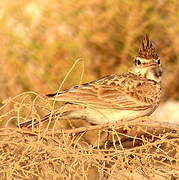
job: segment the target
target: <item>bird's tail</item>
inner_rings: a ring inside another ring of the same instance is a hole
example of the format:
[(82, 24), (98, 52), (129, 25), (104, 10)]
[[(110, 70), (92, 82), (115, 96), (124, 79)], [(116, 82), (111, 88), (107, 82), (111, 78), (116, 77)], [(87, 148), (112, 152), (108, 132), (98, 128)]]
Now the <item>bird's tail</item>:
[(70, 104), (68, 103), (56, 110), (54, 110), (50, 113), (46, 115), (39, 120), (35, 119), (26, 121), (19, 124), (18, 127), (22, 128), (24, 127), (28, 128), (35, 127), (39, 125), (39, 123), (43, 123), (47, 121), (52, 120), (50, 121), (57, 119), (65, 119), (65, 117), (67, 117), (70, 113), (78, 108), (78, 105), (72, 104)]
[(23, 128), (24, 127), (29, 128), (38, 126), (40, 122), (41, 123), (47, 121), (51, 118), (50, 117), (52, 117), (51, 119), (53, 120), (53, 116), (55, 115), (53, 115), (50, 113), (48, 114), (41, 119), (39, 120), (35, 119), (26, 121), (19, 124), (18, 127)]

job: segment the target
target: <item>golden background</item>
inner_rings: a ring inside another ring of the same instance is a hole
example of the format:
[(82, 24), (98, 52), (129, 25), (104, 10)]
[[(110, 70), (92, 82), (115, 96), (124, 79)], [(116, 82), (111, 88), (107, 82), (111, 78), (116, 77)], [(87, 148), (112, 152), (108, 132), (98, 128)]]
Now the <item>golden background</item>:
[(15, 1), (7, 0), (0, 2), (0, 69), (0, 80), (1, 86), (0, 97), (0, 101), (26, 91), (34, 91), (41, 94), (51, 93), (56, 91), (59, 87), (62, 81), (74, 62), (81, 59), (65, 82), (64, 88), (79, 84), (84, 62), (84, 73), (82, 82), (87, 82), (111, 73), (120, 73), (126, 71), (132, 64), (134, 59), (137, 55), (142, 38), (148, 32), (151, 38), (159, 52), (164, 69), (163, 82), (163, 101), (170, 99), (179, 99), (179, 85), (178, 81), (179, 73), (179, 61), (178, 57), (179, 51), (179, 1), (175, 0), (145, 1), (132, 1), (128, 0), (124, 1), (112, 0), (93, 0), (89, 1), (83, 0), (45, 0), (27, 1), (21, 0)]

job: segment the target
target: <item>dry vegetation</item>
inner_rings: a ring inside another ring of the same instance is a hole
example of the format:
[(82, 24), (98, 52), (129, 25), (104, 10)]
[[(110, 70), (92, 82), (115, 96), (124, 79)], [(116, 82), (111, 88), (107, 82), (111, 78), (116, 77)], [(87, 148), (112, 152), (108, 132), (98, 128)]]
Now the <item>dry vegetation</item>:
[[(131, 126), (126, 132), (130, 134), (131, 131), (139, 132), (144, 135), (137, 137), (120, 133), (113, 129), (111, 138), (114, 141), (107, 140), (104, 145), (96, 146), (88, 144), (82, 138), (82, 132), (77, 135), (54, 132), (49, 132), (44, 135), (38, 131), (33, 131), (17, 129), (0, 129), (0, 138), (2, 139), (0, 152), (2, 153), (0, 157), (1, 162), (0, 169), (1, 179), (57, 179), (93, 179), (135, 179), (178, 179), (179, 163), (177, 159), (179, 155), (179, 151), (176, 151), (179, 145), (178, 143), (179, 137), (173, 129), (172, 130), (168, 128), (168, 132), (161, 131), (159, 136), (157, 132), (151, 134), (151, 129), (146, 126)], [(120, 127), (120, 132), (128, 128)], [(102, 132), (108, 133), (104, 129)]]
[[(57, 121), (36, 128), (28, 129), (21, 129), (15, 126), (21, 122), (30, 119), (39, 119), (55, 107), (38, 95), (51, 92), (59, 88), (60, 84), (73, 64), (79, 60), (72, 72), (66, 79), (62, 89), (80, 83), (83, 74), (82, 82), (89, 81), (107, 74), (122, 72), (132, 65), (132, 60), (137, 54), (141, 38), (145, 33), (149, 33), (159, 51), (164, 69), (163, 101), (170, 99), (179, 100), (179, 85), (178, 81), (179, 73), (179, 61), (178, 57), (179, 49), (179, 26), (178, 22), (179, 16), (179, 1), (175, 0), (156, 1), (152, 0), (142, 1), (93, 0), (89, 1), (83, 0), (45, 0), (27, 1), (21, 0), (15, 1), (0, 1), (0, 40), (1, 44), (0, 57), (0, 81), (1, 85), (0, 100), (0, 179), (21, 179), (32, 180), (51, 179), (55, 180), (68, 179), (132, 179), (169, 179), (174, 180), (179, 178), (179, 129), (178, 125), (165, 124), (155, 121), (141, 119), (135, 122), (115, 124), (102, 127), (96, 126), (90, 126), (87, 122)], [(60, 104), (55, 104), (56, 108)]]

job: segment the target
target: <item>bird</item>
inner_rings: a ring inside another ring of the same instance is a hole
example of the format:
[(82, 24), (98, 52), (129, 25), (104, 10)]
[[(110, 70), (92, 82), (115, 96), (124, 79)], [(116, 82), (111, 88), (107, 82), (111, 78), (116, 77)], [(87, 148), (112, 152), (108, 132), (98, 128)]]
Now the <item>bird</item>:
[[(108, 123), (113, 123), (121, 121), (129, 121), (138, 118), (146, 116), (150, 116), (156, 109), (160, 103), (162, 91), (161, 87), (162, 73), (162, 67), (159, 55), (153, 43), (150, 39), (147, 33), (142, 40), (141, 45), (139, 49), (138, 55), (134, 58), (133, 65), (127, 72), (120, 74), (114, 74), (108, 75), (96, 80), (86, 83), (64, 90), (51, 94), (47, 94), (46, 97), (48, 100), (64, 102), (66, 103), (63, 106), (53, 111), (53, 114), (50, 113), (43, 117), (40, 122), (48, 121), (50, 117), (53, 119), (57, 118), (58, 120), (63, 119), (81, 119), (86, 121), (92, 124), (96, 125)], [(30, 120), (20, 124), (20, 127), (30, 127), (35, 126), (39, 124), (38, 120), (34, 121)]]

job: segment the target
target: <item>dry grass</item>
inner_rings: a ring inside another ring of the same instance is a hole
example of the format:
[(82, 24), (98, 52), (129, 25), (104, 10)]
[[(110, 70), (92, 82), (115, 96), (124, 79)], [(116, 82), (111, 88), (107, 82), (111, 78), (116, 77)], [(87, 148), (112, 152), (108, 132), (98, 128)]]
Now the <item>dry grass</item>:
[[(55, 180), (68, 179), (131, 179), (177, 179), (179, 175), (179, 126), (172, 124), (162, 123), (143, 118), (132, 122), (120, 122), (117, 124), (112, 124), (91, 126), (86, 122), (74, 120), (70, 121), (66, 120), (60, 121), (56, 121), (50, 124), (41, 125), (37, 128), (23, 129), (13, 126), (30, 118), (39, 118), (53, 107), (39, 96), (35, 95), (31, 92), (20, 95), (6, 102), (4, 108), (12, 107), (11, 110), (1, 114), (0, 118), (4, 125), (0, 130), (0, 179), (25, 179), (29, 180), (34, 179), (51, 179)], [(42, 107), (45, 109), (43, 112)]]
[[(1, 179), (82, 179), (139, 179), (139, 177), (142, 179), (170, 179), (179, 177), (179, 163), (178, 159), (179, 153), (179, 135), (175, 129), (163, 128), (162, 132), (158, 133), (158, 127), (151, 133), (148, 126), (133, 125), (128, 127), (120, 127), (120, 131), (114, 129), (108, 132), (111, 136), (105, 143), (96, 146), (92, 145), (83, 138), (83, 133), (75, 134), (63, 133), (59, 133), (48, 131), (44, 134), (43, 132), (18, 129), (11, 129), (5, 128), (0, 129), (0, 143), (1, 153), (0, 158), (1, 162), (0, 169), (1, 167), (0, 173)], [(100, 141), (99, 137), (97, 136), (98, 132), (95, 137)], [(108, 133), (104, 130), (99, 132), (103, 132)]]

